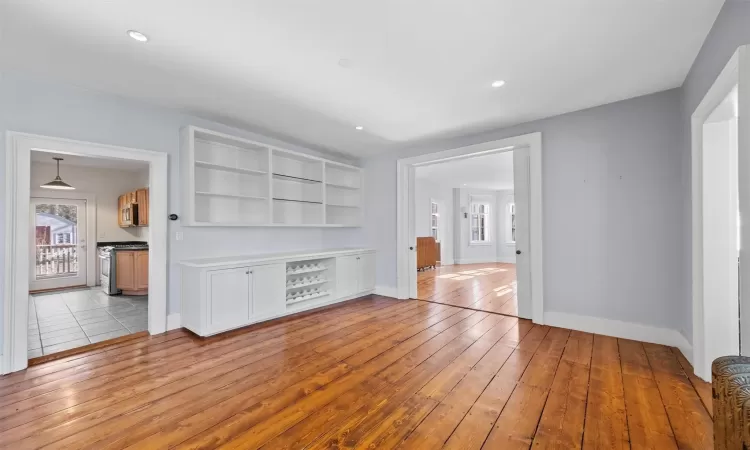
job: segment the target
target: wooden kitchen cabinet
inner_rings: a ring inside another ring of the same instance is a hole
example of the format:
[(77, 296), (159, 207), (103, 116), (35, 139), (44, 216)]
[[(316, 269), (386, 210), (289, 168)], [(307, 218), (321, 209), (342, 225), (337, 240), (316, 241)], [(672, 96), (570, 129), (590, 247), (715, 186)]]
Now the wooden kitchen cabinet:
[[(143, 188), (121, 195), (118, 199), (118, 225), (121, 227), (148, 226), (149, 222), (149, 188)], [(137, 215), (135, 213), (133, 205), (137, 205)]]
[(138, 189), (136, 192), (136, 201), (138, 205), (138, 222), (137, 226), (148, 226), (149, 222), (149, 191), (147, 187), (143, 189)]
[(123, 295), (146, 295), (148, 292), (148, 250), (136, 250), (134, 251), (116, 251), (116, 288), (122, 290)]

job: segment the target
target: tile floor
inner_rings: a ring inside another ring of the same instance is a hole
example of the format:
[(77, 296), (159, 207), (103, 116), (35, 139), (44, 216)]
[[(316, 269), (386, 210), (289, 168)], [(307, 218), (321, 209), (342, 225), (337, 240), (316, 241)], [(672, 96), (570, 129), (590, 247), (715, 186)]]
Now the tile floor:
[(108, 296), (99, 287), (95, 288), (31, 295), (29, 301), (28, 357), (32, 358), (114, 338), (141, 331), (147, 330), (148, 296)]

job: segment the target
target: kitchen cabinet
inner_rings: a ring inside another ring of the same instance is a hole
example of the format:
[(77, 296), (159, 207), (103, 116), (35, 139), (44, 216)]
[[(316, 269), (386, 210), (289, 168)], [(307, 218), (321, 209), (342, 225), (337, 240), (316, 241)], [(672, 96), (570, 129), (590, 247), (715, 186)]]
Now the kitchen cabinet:
[(208, 329), (212, 331), (221, 331), (239, 326), (247, 322), (252, 317), (252, 285), (253, 275), (249, 266), (236, 268), (213, 270), (207, 272), (208, 295), (207, 299)]
[(118, 225), (121, 227), (148, 226), (149, 214), (149, 188), (143, 188), (121, 195), (118, 199)]
[(332, 304), (373, 293), (375, 284), (375, 252), (368, 249), (346, 249), (314, 251), (305, 253), (208, 258), (181, 261), (181, 317), (183, 326), (201, 336), (208, 336), (260, 322)]
[(121, 290), (124, 295), (148, 295), (148, 250), (126, 250), (124, 251), (115, 251), (116, 263), (116, 288)]

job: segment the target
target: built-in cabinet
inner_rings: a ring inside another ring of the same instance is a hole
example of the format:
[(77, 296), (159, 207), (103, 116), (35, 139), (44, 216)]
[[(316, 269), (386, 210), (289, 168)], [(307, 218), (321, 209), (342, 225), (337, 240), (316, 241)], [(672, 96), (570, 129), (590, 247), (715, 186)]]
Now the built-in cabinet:
[(216, 258), (182, 261), (182, 325), (201, 336), (208, 336), (255, 323), (373, 293), (375, 286), (375, 251), (364, 249), (343, 249), (309, 253)]
[(184, 224), (191, 226), (299, 226), (330, 227), (361, 226), (363, 215), (363, 176), (360, 168), (212, 131), (190, 126), (181, 130), (181, 151), (180, 155), (183, 205), (182, 212)]
[(121, 227), (133, 227), (148, 226), (149, 218), (149, 191), (147, 187), (121, 195), (118, 199), (118, 225)]
[(149, 270), (148, 257), (148, 250), (115, 250), (116, 288), (122, 290), (123, 295), (146, 295), (148, 292), (148, 274)]

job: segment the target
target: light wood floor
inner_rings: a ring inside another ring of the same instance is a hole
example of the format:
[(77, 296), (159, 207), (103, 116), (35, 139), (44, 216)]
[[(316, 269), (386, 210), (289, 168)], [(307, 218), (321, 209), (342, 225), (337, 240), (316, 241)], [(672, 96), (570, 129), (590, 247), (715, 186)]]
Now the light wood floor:
[(417, 298), (429, 301), (513, 316), (518, 316), (518, 308), (516, 292), (516, 270), (514, 264), (496, 263), (439, 266), (435, 269), (418, 272), (417, 285)]
[(428, 302), (370, 297), (332, 308), (203, 341), (181, 330), (153, 337), (139, 338), (111, 347), (44, 364), (0, 378), (0, 446), (13, 449), (52, 448), (91, 449), (128, 448), (235, 448), (242, 449), (403, 448), (494, 449), (535, 448), (604, 448), (712, 449), (712, 422), (705, 404), (710, 405), (710, 386), (685, 375), (692, 372), (677, 349), (535, 325), (526, 320)]

